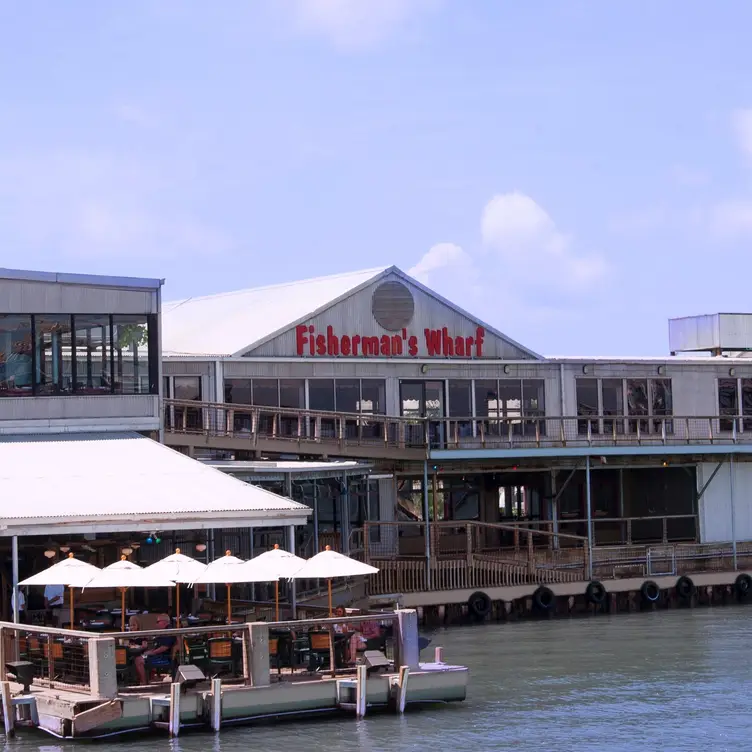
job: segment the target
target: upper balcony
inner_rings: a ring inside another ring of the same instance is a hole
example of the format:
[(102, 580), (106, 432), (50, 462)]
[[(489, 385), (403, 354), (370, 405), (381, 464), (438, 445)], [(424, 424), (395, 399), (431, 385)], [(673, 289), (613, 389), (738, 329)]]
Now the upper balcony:
[(506, 456), (513, 457), (576, 454), (624, 454), (715, 453), (742, 445), (752, 451), (752, 418), (741, 416), (642, 416), (592, 415), (585, 417), (484, 418), (458, 417), (440, 419), (396, 417), (372, 414), (341, 413), (191, 401), (165, 400), (165, 442), (170, 445), (193, 448), (202, 447), (232, 451), (252, 451), (369, 458), (414, 459)]

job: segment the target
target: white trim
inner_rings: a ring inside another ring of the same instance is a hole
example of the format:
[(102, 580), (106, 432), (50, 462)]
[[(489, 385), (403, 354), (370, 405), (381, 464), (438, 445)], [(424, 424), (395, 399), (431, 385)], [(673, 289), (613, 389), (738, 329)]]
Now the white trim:
[(129, 431), (158, 431), (160, 427), (159, 417), (139, 417), (141, 418), (63, 419), (52, 419), (0, 421), (0, 435), (58, 434), (97, 433), (105, 433)]

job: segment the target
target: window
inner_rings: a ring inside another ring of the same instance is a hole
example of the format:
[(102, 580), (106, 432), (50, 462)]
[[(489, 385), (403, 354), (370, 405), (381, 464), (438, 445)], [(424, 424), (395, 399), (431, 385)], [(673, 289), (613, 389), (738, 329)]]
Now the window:
[(510, 419), (514, 426), (514, 433), (521, 433), (521, 422), (519, 419), (522, 415), (522, 394), (521, 381), (508, 379), (499, 381), (499, 402), (503, 417)]
[[(738, 383), (737, 379), (719, 379), (718, 384), (718, 394), (719, 416), (728, 416), (732, 417), (738, 415)], [(720, 418), (720, 430), (725, 431), (729, 431), (733, 430), (733, 420)]]
[(36, 394), (62, 394), (72, 392), (73, 388), (71, 348), (71, 339), (72, 325), (70, 316), (35, 316), (35, 376), (34, 385)]
[[(602, 395), (602, 412), (603, 416), (613, 416), (622, 418), (624, 414), (623, 383), (622, 379), (603, 379), (601, 383)], [(624, 424), (623, 420), (604, 420), (603, 431), (610, 434), (623, 434), (624, 430)]]
[(32, 393), (32, 325), (30, 316), (0, 315), (0, 396), (23, 396)]
[(651, 414), (660, 420), (653, 420), (653, 431), (660, 434), (664, 429), (668, 433), (673, 433), (673, 421), (664, 420), (665, 416), (670, 416), (673, 414), (671, 379), (655, 379), (650, 381), (651, 405)]
[(259, 406), (274, 407), (279, 407), (278, 383), (276, 379), (253, 379), (252, 386), (252, 404)]
[(309, 399), (309, 409), (323, 411), (334, 411), (335, 407), (334, 394), (334, 379), (311, 379), (308, 381)]
[(74, 316), (75, 332), (74, 336), (76, 377), (75, 389), (77, 393), (89, 394), (110, 393), (112, 389), (111, 368), (111, 329), (109, 316)]
[(742, 407), (742, 415), (744, 418), (744, 431), (752, 431), (752, 379), (744, 378), (741, 381)]
[[(576, 383), (577, 416), (598, 416), (598, 380), (587, 378), (577, 378)], [(589, 431), (591, 435), (599, 433), (599, 427), (598, 420), (578, 420), (578, 435), (587, 436)]]
[(490, 418), (483, 427), (486, 434), (498, 434), (500, 430), (500, 425), (498, 421), (502, 414), (499, 402), (498, 389), (498, 384), (495, 380), (491, 381), (477, 380), (474, 383), (475, 395), (475, 412), (477, 417), (482, 418)]
[(251, 379), (225, 379), (224, 385), (225, 399), (225, 403), (248, 405), (252, 404), (251, 393)]
[(280, 379), (280, 407), (287, 408), (305, 408), (305, 379)]
[(456, 424), (452, 422), (450, 432), (456, 429), (456, 436), (452, 435), (448, 439), (453, 442), (465, 437), (472, 435), (472, 421), (468, 419), (472, 416), (472, 396), (471, 392), (472, 382), (467, 380), (449, 380), (448, 385), (448, 404), (449, 416), (453, 418), (468, 418)]
[(522, 381), (522, 412), (525, 419), (524, 424), (524, 434), (533, 436), (545, 434), (545, 421), (539, 419), (545, 417), (545, 382), (541, 379), (530, 379)]
[[(647, 416), (649, 413), (649, 403), (647, 381), (646, 379), (628, 379), (626, 383), (627, 385), (627, 404), (629, 416)], [(638, 429), (642, 432), (648, 432), (648, 424), (647, 420), (629, 420), (629, 431), (635, 433)]]
[(360, 384), (358, 379), (337, 379), (335, 383), (336, 391), (336, 410), (339, 412), (346, 412), (353, 413), (358, 412), (358, 406), (360, 402)]
[(363, 379), (361, 382), (361, 395), (359, 412), (367, 414), (381, 415), (386, 414), (386, 389), (384, 380), (368, 379)]
[[(200, 376), (173, 376), (173, 389), (174, 399), (178, 401), (193, 401), (200, 402), (202, 398), (201, 380)], [(200, 408), (185, 407), (177, 406), (174, 410), (176, 423), (184, 430), (198, 430), (203, 428), (202, 412)]]
[(151, 390), (150, 355), (149, 328), (146, 316), (127, 315), (117, 315), (112, 317), (113, 363), (113, 380), (115, 394), (148, 394)]

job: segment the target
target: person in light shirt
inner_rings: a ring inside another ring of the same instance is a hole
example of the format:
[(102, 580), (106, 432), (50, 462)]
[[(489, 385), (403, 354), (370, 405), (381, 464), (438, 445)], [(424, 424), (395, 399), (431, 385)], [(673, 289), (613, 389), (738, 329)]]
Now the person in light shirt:
[(46, 585), (44, 592), (44, 599), (45, 609), (48, 610), (59, 608), (64, 605), (64, 599), (65, 589), (63, 585)]
[[(25, 610), (26, 612), (26, 603), (25, 596), (22, 590), (18, 588), (18, 615), (20, 623), (25, 623), (26, 619)], [(15, 591), (11, 590), (11, 619), (13, 619), (15, 608)]]

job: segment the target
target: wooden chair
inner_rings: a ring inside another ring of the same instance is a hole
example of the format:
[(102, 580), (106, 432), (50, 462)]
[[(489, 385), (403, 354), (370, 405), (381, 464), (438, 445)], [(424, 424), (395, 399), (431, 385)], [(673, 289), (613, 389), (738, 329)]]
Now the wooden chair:
[(308, 665), (309, 671), (314, 672), (328, 666), (330, 653), (329, 633), (326, 631), (312, 631), (308, 633), (309, 643), (309, 658)]
[(208, 662), (210, 669), (218, 674), (221, 673), (231, 673), (233, 669), (233, 643), (231, 638), (223, 637), (216, 637), (208, 639)]

